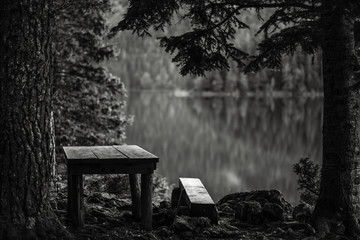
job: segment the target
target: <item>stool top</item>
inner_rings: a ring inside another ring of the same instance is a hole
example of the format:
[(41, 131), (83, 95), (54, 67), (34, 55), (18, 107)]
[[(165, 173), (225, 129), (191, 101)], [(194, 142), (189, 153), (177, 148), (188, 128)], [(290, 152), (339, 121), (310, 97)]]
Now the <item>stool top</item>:
[(153, 154), (136, 145), (115, 145), (111, 146), (73, 146), (63, 147), (65, 154), (69, 164), (80, 164), (97, 163), (95, 162), (104, 163), (114, 163), (112, 164), (121, 163), (121, 164), (128, 163), (141, 162), (146, 163), (150, 162), (157, 163), (159, 160), (159, 158)]

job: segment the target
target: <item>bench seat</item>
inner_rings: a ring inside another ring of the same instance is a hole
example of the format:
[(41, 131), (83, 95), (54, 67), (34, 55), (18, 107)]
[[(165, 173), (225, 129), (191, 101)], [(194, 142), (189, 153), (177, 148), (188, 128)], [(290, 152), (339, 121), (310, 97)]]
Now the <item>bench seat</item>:
[(179, 195), (184, 195), (186, 202), (189, 207), (191, 216), (198, 217), (209, 217), (212, 223), (218, 224), (218, 211), (211, 197), (202, 183), (200, 179), (196, 178), (179, 178), (179, 185), (181, 194)]

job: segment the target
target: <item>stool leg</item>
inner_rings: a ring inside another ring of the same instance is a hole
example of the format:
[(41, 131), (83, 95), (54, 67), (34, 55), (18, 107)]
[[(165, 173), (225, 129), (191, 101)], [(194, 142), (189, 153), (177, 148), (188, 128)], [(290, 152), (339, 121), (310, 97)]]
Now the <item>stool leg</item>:
[(152, 178), (152, 174), (141, 174), (141, 218), (142, 228), (145, 230), (152, 230), (152, 187), (153, 183)]
[(85, 226), (84, 225), (84, 216), (83, 195), (83, 176), (81, 175), (72, 175), (72, 185), (71, 190), (72, 196), (71, 195), (72, 202), (71, 200), (72, 210), (72, 217), (74, 226), (79, 227)]
[(132, 214), (135, 219), (139, 220), (141, 216), (140, 194), (140, 188), (138, 178), (139, 177), (135, 174), (129, 174), (130, 184), (131, 195), (132, 203)]

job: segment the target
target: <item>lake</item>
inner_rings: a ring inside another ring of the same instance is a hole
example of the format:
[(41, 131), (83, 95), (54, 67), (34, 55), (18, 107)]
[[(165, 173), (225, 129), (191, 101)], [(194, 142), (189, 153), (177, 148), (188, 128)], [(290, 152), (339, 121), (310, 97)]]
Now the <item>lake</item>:
[(157, 155), (160, 159), (157, 172), (167, 178), (169, 183), (178, 185), (178, 177), (193, 177), (200, 178), (215, 202), (225, 195), (233, 192), (248, 191), (259, 189), (278, 189), (284, 194), (287, 200), (294, 204), (299, 203), (299, 195), (297, 191), (296, 175), (292, 172), (293, 164), (297, 163), (300, 158), (308, 156), (312, 160), (320, 164), (322, 156), (322, 139), (321, 135), (322, 117), (322, 99), (290, 98), (281, 99), (261, 98), (201, 97), (176, 97), (171, 92), (151, 91), (129, 91), (127, 113), (135, 116), (134, 123), (127, 128), (126, 144), (136, 144)]

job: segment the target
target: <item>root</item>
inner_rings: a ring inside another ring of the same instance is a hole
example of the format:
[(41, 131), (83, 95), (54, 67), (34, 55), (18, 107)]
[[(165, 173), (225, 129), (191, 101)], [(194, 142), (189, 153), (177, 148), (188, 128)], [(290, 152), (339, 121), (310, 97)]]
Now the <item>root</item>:
[(327, 219), (323, 217), (314, 217), (316, 218), (312, 219), (312, 224), (316, 231), (317, 231), (317, 235), (321, 238), (325, 237), (329, 232), (330, 234), (330, 221)]
[(19, 240), (39, 240), (46, 239), (53, 240), (57, 239), (64, 240), (70, 240), (74, 238), (60, 222), (56, 217), (39, 218), (33, 221), (33, 225), (29, 225), (25, 226), (12, 224), (10, 220), (4, 217), (0, 217), (0, 239)]
[(354, 214), (350, 214), (347, 216), (345, 216), (343, 223), (345, 227), (345, 234), (346, 236), (355, 237), (360, 237), (360, 227), (359, 222), (355, 215)]
[[(339, 229), (342, 229), (341, 234), (342, 234), (352, 239), (359, 239), (360, 237), (360, 226), (359, 222), (357, 218), (354, 214), (346, 214), (348, 215), (344, 215), (339, 218), (330, 218), (319, 215), (317, 216), (313, 216), (311, 222), (313, 226), (316, 230), (317, 234), (320, 238), (324, 238), (327, 234), (332, 233), (339, 233)], [(339, 227), (342, 226), (344, 227)]]

